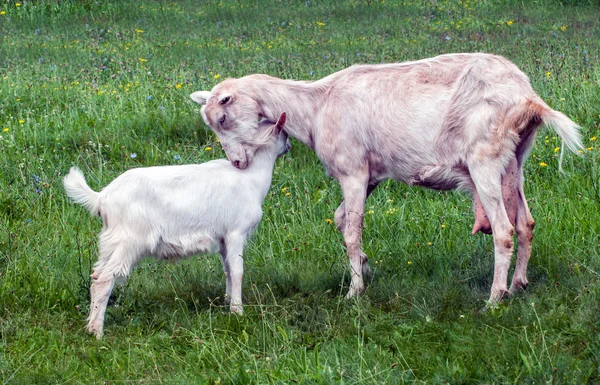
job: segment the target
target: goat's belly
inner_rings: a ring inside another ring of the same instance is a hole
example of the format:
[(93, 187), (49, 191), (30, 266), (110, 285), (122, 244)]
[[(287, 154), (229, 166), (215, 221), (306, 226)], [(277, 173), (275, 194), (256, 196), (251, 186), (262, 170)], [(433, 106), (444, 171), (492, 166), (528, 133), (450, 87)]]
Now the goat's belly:
[(407, 183), (437, 190), (453, 190), (472, 184), (471, 178), (467, 168), (464, 166), (459, 165), (450, 167), (451, 166), (443, 165), (437, 165), (425, 166), (411, 178), (407, 182)]
[(450, 167), (443, 165), (432, 165), (422, 167), (409, 173), (389, 173), (387, 177), (394, 180), (402, 181), (410, 185), (418, 186), (438, 190), (451, 190), (463, 188), (472, 184), (470, 176), (466, 167), (458, 166)]
[(211, 237), (205, 234), (191, 234), (169, 239), (165, 239), (161, 238), (157, 243), (155, 248), (152, 252), (153, 255), (160, 259), (173, 260), (188, 257), (195, 254), (213, 252), (216, 244), (215, 240)]
[(460, 184), (458, 181), (454, 180), (412, 180), (407, 183), (414, 185), (427, 188), (438, 190), (453, 190), (458, 188)]

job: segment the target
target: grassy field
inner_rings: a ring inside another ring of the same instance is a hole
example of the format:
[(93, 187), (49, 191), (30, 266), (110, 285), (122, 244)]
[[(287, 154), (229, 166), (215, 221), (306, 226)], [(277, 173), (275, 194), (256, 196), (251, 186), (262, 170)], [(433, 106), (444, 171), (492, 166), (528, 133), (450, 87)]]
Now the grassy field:
[[(600, 9), (596, 1), (507, 0), (263, 1), (144, 2), (124, 1), (23, 1), (0, 2), (0, 353), (1, 384), (89, 383), (328, 384), (437, 383), (600, 384), (600, 139)], [(259, 73), (304, 80), (316, 79), (353, 64), (413, 60), (444, 53), (478, 51), (505, 55), (530, 76), (533, 86), (546, 102), (580, 124), (586, 149), (580, 156), (566, 155), (564, 176), (557, 172), (560, 142), (551, 130), (541, 130), (526, 169), (526, 192), (537, 223), (527, 291), (490, 311), (481, 312), (492, 284), (493, 248), (491, 236), (470, 234), (473, 217), (469, 198), (463, 194), (411, 188), (395, 182), (383, 183), (368, 200), (363, 241), (374, 271), (365, 294), (357, 300), (343, 300), (350, 280), (342, 238), (330, 222), (342, 196), (338, 184), (325, 175), (315, 155), (299, 142), (276, 166), (272, 189), (264, 205), (264, 220), (246, 250), (244, 290), (245, 316), (231, 316), (223, 303), (225, 281), (218, 256), (195, 257), (176, 264), (143, 260), (125, 286), (115, 289), (107, 314), (104, 340), (98, 341), (85, 333), (91, 266), (97, 258), (97, 235), (102, 223), (66, 199), (60, 179), (73, 164), (83, 169), (92, 188), (100, 189), (126, 169), (142, 166), (197, 163), (225, 156), (188, 94), (199, 89), (208, 89), (225, 78)]]

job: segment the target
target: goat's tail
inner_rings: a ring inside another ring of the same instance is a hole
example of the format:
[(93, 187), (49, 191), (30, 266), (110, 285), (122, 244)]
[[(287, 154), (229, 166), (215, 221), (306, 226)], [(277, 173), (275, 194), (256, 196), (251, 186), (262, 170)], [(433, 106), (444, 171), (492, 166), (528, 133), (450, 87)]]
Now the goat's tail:
[(583, 149), (582, 139), (580, 133), (580, 127), (564, 114), (563, 113), (552, 109), (548, 106), (540, 99), (543, 108), (541, 110), (540, 117), (543, 123), (548, 126), (553, 128), (558, 135), (562, 138), (564, 144), (573, 152), (577, 154), (579, 150)]
[(63, 184), (67, 194), (75, 202), (82, 205), (90, 211), (92, 215), (99, 215), (100, 203), (99, 193), (94, 191), (89, 187), (81, 170), (77, 167), (72, 167), (67, 175), (63, 178)]
[[(562, 163), (565, 144), (573, 152), (578, 155), (583, 146), (580, 131), (580, 127), (564, 114), (551, 108), (539, 97), (535, 97), (522, 104), (519, 108), (515, 109), (511, 117), (513, 126), (527, 137), (530, 136), (526, 133), (530, 127), (535, 131), (540, 122), (552, 128), (559, 135), (563, 142), (561, 153), (559, 160), (559, 170), (562, 171)], [(528, 141), (527, 147), (531, 147), (532, 142)], [(530, 124), (537, 121), (537, 124)]]
[(583, 146), (580, 131), (580, 127), (564, 114), (563, 113), (552, 109), (540, 99), (539, 99), (538, 103), (545, 108), (541, 108), (540, 118), (545, 125), (554, 129), (556, 133), (560, 136), (562, 140), (561, 153), (559, 159), (559, 172), (562, 172), (562, 165), (564, 154), (564, 150), (565, 144), (575, 154), (579, 155), (579, 150), (583, 150)]

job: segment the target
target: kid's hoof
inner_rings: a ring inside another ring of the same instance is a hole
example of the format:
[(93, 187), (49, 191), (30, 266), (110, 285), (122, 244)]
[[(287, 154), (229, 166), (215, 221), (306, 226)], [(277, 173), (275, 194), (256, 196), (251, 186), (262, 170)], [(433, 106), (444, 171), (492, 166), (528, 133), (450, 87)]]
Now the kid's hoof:
[(241, 305), (231, 305), (230, 309), (231, 313), (238, 315), (243, 315), (243, 306)]

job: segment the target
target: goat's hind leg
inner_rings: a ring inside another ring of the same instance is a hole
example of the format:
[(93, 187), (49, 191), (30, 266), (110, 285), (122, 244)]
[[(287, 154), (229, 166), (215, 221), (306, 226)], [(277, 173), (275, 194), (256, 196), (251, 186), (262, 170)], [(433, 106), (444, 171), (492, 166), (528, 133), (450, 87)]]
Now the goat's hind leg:
[(500, 302), (507, 292), (508, 271), (510, 267), (513, 248), (513, 238), (514, 230), (505, 207), (503, 197), (502, 178), (505, 173), (501, 163), (492, 161), (482, 161), (475, 164), (470, 165), (469, 170), (474, 183), (482, 205), (489, 219), (493, 234), (495, 259), (494, 268), (494, 276), (489, 301), (492, 305)]
[(137, 256), (127, 252), (127, 250), (123, 245), (119, 244), (111, 251), (101, 242), (99, 247), (100, 249), (100, 259), (92, 274), (92, 284), (90, 290), (91, 301), (90, 306), (90, 313), (88, 319), (88, 332), (95, 335), (99, 340), (103, 335), (103, 329), (105, 313), (109, 298), (117, 279), (122, 278), (126, 278), (129, 274), (132, 265), (137, 260)]
[[(517, 211), (520, 198), (519, 195), (520, 178), (521, 172), (516, 157), (512, 158), (501, 179), (502, 187), (502, 196), (505, 208), (509, 219), (513, 227), (516, 223)], [(492, 228), (477, 192), (474, 192), (474, 209), (475, 219), (472, 231), (473, 236), (479, 231), (487, 234), (492, 234)]]
[(533, 230), (535, 226), (535, 222), (528, 207), (524, 192), (523, 184), (524, 180), (521, 167), (519, 169), (518, 200), (517, 204), (516, 227), (518, 242), (517, 261), (509, 292), (511, 295), (527, 287), (528, 283), (526, 275), (528, 262), (531, 255), (533, 236)]

